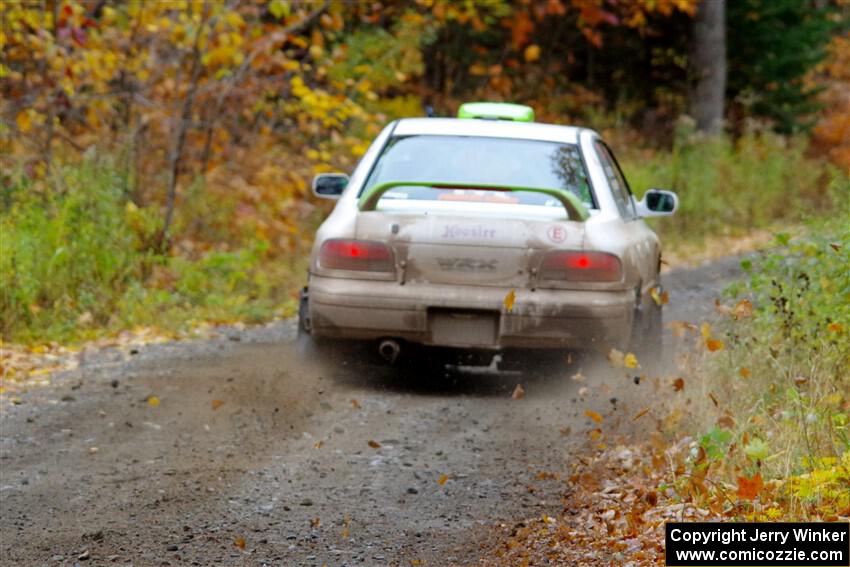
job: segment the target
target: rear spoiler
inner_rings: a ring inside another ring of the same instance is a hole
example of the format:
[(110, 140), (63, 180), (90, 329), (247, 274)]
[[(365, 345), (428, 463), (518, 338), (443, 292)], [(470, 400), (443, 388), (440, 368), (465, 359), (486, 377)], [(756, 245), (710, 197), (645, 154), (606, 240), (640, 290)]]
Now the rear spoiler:
[(484, 184), (454, 183), (438, 182), (440, 183), (413, 181), (394, 181), (376, 185), (364, 191), (358, 199), (358, 207), (360, 211), (374, 211), (380, 198), (388, 191), (394, 188), (403, 186), (414, 187), (427, 187), (435, 189), (448, 190), (462, 189), (481, 190), (500, 192), (527, 192), (544, 194), (558, 200), (563, 206), (567, 212), (570, 220), (585, 221), (590, 216), (584, 204), (574, 195), (567, 191), (548, 188), (542, 188)]

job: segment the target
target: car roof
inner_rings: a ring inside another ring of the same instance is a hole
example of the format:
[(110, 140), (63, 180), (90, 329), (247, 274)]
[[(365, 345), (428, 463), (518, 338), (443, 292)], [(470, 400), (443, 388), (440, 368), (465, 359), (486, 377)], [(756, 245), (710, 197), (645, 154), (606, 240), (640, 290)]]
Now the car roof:
[(574, 144), (578, 143), (578, 137), (583, 128), (530, 122), (518, 122), (502, 120), (441, 118), (408, 118), (397, 121), (392, 136), (431, 135), (475, 136), (537, 140)]

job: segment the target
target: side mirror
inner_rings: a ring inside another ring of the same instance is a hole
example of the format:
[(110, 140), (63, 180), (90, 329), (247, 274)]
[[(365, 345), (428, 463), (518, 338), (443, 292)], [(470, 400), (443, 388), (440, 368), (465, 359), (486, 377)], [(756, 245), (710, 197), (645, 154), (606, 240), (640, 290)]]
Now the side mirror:
[(342, 173), (322, 173), (315, 176), (312, 183), (312, 191), (316, 197), (328, 199), (339, 199), (347, 185), (349, 180), (349, 176)]
[(670, 216), (678, 209), (678, 198), (675, 192), (659, 189), (649, 189), (644, 195), (642, 200), (636, 203), (637, 214), (642, 217)]

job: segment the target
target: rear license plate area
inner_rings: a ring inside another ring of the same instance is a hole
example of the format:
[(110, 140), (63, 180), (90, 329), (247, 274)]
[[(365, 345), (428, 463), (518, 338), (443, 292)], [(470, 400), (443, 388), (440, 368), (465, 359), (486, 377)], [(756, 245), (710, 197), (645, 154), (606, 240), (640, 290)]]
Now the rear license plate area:
[(431, 344), (443, 346), (482, 347), (489, 347), (496, 346), (498, 341), (499, 313), (491, 311), (453, 310), (433, 309), (428, 312), (430, 336)]

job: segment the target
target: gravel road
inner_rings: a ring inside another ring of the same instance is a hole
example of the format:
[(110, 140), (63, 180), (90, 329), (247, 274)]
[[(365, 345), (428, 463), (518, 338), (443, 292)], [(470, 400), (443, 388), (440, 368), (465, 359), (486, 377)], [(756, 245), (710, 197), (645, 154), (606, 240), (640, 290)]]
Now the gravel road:
[[(447, 379), (411, 375), (388, 368), (353, 365), (304, 365), (294, 353), (295, 322), (285, 321), (258, 328), (222, 331), (220, 338), (151, 345), (134, 350), (110, 349), (86, 357), (77, 369), (54, 376), (51, 386), (35, 388), (22, 395), (19, 406), (3, 401), (0, 419), (0, 565), (332, 565), (416, 565), (478, 564), (492, 550), (492, 526), (559, 511), (563, 477), (596, 424), (584, 413), (589, 408), (603, 416), (606, 429), (634, 435), (633, 415), (658, 395), (650, 378), (636, 384), (632, 376), (595, 358), (581, 357), (546, 377), (458, 373)], [(699, 322), (713, 317), (713, 301), (725, 284), (738, 275), (738, 260), (730, 258), (694, 268), (668, 271), (664, 279), (671, 298), (664, 317)], [(525, 398), (516, 400), (510, 396), (518, 382), (525, 388)], [(580, 371), (585, 381), (570, 379)]]

